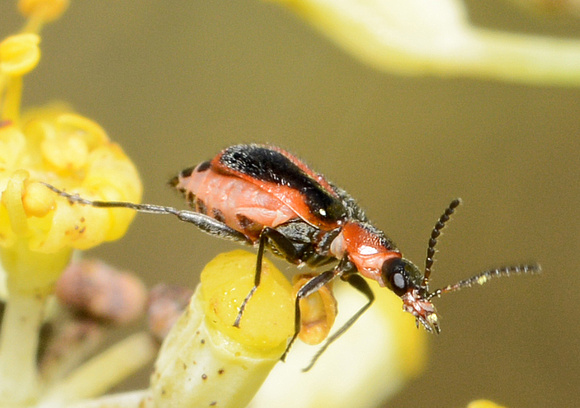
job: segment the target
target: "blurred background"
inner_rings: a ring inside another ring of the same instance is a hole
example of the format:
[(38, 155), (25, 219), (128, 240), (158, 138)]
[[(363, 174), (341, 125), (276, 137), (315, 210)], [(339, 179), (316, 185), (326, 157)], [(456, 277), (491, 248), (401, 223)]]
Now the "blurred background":
[[(358, 62), (286, 9), (260, 0), (167, 2), (152, 1), (124, 2), (110, 1), (74, 2), (59, 23), (47, 26), (42, 35), (42, 63), (25, 81), (24, 106), (39, 105), (57, 98), (71, 103), (78, 112), (99, 122), (135, 161), (142, 174), (145, 188), (144, 202), (182, 206), (182, 199), (165, 184), (179, 170), (214, 156), (222, 147), (241, 142), (268, 142), (290, 150), (357, 198), (372, 220), (396, 242), (406, 256), (422, 266), (431, 227), (452, 197), (463, 197), (464, 203), (440, 242), (432, 283), (437, 288), (493, 266), (528, 261), (540, 261), (545, 271), (540, 277), (515, 277), (443, 297), (436, 302), (442, 319), (442, 334), (432, 338), (430, 363), (425, 372), (388, 403), (388, 407), (461, 407), (473, 399), (485, 397), (510, 407), (577, 407), (580, 382), (580, 327), (576, 314), (580, 306), (580, 89), (538, 87), (462, 78), (405, 77), (379, 72)], [(234, 244), (208, 237), (191, 226), (165, 217), (139, 215), (124, 240), (102, 246), (91, 252), (112, 264), (138, 272), (151, 286), (160, 281), (194, 286), (202, 266), (218, 253), (236, 248)], [(478, 26), (546, 35), (580, 37), (580, 20), (562, 16), (546, 17), (526, 13), (502, 1), (473, 2), (467, 2), (472, 20)], [(15, 32), (22, 21), (12, 1), (0, 2), (1, 34)]]

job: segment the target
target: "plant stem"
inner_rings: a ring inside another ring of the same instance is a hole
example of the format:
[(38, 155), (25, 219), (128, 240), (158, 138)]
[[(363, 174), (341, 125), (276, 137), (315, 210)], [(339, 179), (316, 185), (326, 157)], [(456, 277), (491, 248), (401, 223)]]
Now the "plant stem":
[(43, 398), (40, 406), (62, 406), (66, 403), (94, 397), (102, 394), (152, 360), (158, 348), (148, 333), (141, 332), (130, 336), (111, 347), (80, 366), (67, 377), (50, 389)]
[(33, 401), (37, 397), (38, 387), (38, 381), (36, 365), (36, 359), (40, 327), (42, 320), (45, 302), (45, 296), (14, 292), (10, 295), (4, 315), (0, 337), (0, 400), (5, 403), (21, 403)]
[(86, 400), (66, 406), (66, 408), (148, 408), (153, 407), (151, 394), (150, 390), (139, 390), (139, 391), (117, 394), (108, 395), (103, 397), (91, 400)]

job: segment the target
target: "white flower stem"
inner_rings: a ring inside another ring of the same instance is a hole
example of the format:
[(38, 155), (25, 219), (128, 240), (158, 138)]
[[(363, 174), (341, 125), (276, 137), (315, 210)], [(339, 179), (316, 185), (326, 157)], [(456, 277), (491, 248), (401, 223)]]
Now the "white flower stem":
[(580, 86), (580, 41), (569, 39), (559, 39), (544, 37), (506, 33), (497, 31), (478, 29), (472, 29), (473, 43), (469, 48), (475, 59), (467, 62), (465, 67), (468, 72), (478, 76), (494, 78), (517, 82), (539, 84), (569, 86)]
[(470, 23), (465, 5), (459, 0), (440, 0), (436, 2), (421, 0), (382, 0), (277, 0), (288, 5), (340, 45), (363, 61), (379, 69), (391, 72), (414, 75), (467, 76), (541, 85), (580, 86), (580, 40), (568, 39), (528, 35), (478, 28)]
[(157, 350), (156, 346), (150, 336), (144, 332), (133, 335), (116, 344), (79, 367), (67, 377), (49, 389), (41, 402), (40, 407), (62, 406), (66, 403), (94, 397), (100, 395), (132, 374), (152, 360)]
[(117, 394), (108, 395), (100, 398), (89, 400), (85, 400), (65, 406), (67, 408), (153, 408), (151, 393), (149, 390), (139, 390), (139, 391)]
[(36, 359), (40, 327), (42, 320), (46, 297), (39, 295), (25, 294), (14, 292), (9, 297), (3, 319), (0, 337), (0, 401), (7, 403), (24, 403), (34, 400), (38, 391), (38, 379), (36, 365)]

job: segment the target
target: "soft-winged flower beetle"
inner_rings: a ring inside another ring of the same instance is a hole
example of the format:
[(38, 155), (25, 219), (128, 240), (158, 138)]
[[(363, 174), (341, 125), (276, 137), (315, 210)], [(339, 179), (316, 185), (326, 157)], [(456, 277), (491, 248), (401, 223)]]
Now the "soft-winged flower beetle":
[(284, 360), (301, 327), (299, 302), (335, 279), (340, 278), (362, 293), (368, 301), (345, 324), (329, 337), (312, 361), (310, 368), (326, 348), (352, 325), (373, 302), (375, 296), (364, 278), (375, 280), (382, 287), (387, 287), (403, 300), (403, 309), (415, 317), (417, 325), (421, 324), (430, 333), (440, 333), (437, 311), (432, 303), (432, 298), (476, 284), (483, 284), (491, 277), (540, 272), (538, 264), (526, 264), (490, 269), (457, 283), (433, 291), (429, 289), (429, 282), (437, 240), (443, 228), (461, 201), (454, 198), (431, 231), (424, 272), (403, 256), (393, 241), (371, 223), (352, 197), (292, 155), (278, 147), (253, 144), (241, 144), (226, 148), (213, 159), (184, 170), (170, 181), (171, 185), (183, 193), (192, 210), (178, 210), (172, 207), (122, 202), (91, 201), (47, 185), (52, 190), (74, 202), (99, 207), (122, 207), (148, 213), (171, 214), (215, 236), (258, 247), (254, 286), (243, 302), (233, 325), (239, 327), (246, 305), (260, 284), (262, 260), (265, 248), (291, 263), (316, 268), (336, 261), (335, 266), (310, 278), (297, 292), (295, 304), (295, 332), (281, 360)]

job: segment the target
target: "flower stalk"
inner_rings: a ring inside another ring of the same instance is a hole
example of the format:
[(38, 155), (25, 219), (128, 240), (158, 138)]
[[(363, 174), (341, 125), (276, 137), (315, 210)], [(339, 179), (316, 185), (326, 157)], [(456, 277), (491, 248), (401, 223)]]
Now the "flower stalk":
[(434, 2), (422, 0), (332, 0), (270, 0), (286, 5), (359, 60), (383, 71), (409, 75), (462, 76), (541, 85), (580, 86), (580, 41), (511, 33), (502, 31), (479, 28), (471, 24), (466, 6), (462, 0), (441, 0)]
[(5, 311), (2, 323), (0, 341), (0, 403), (13, 405), (30, 403), (36, 398), (39, 391), (36, 367), (36, 355), (39, 339), (38, 334), (42, 320), (46, 296), (42, 295), (31, 296), (13, 291)]
[(140, 332), (126, 338), (83, 364), (54, 386), (41, 399), (38, 407), (60, 407), (71, 402), (95, 397), (103, 394), (112, 387), (133, 374), (151, 360), (157, 351), (157, 347), (148, 333)]

